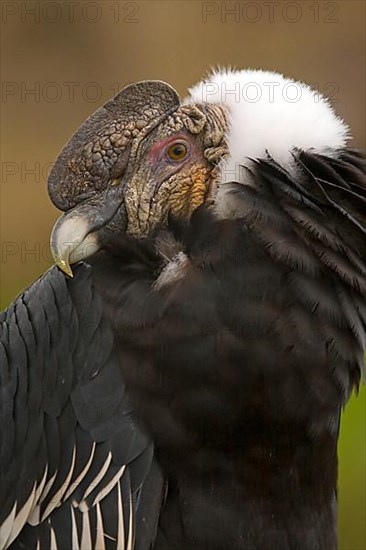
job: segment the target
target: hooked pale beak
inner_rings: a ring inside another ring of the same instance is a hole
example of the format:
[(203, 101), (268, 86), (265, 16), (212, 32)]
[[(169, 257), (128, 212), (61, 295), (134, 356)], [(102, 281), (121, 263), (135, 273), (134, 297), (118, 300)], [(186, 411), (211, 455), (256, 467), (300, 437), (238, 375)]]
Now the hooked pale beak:
[(56, 264), (61, 270), (69, 276), (73, 277), (71, 265), (90, 256), (99, 250), (103, 244), (103, 229), (112, 219), (121, 205), (123, 200), (123, 195), (121, 198), (121, 186), (109, 186), (105, 192), (96, 197), (79, 205), (65, 213), (56, 221), (51, 234), (50, 246), (53, 257)]

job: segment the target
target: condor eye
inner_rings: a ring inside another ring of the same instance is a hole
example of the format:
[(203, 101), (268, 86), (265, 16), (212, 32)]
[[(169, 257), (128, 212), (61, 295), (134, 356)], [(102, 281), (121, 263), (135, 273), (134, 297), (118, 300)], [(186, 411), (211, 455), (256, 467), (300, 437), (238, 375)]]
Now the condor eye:
[(184, 159), (187, 156), (188, 152), (188, 148), (185, 144), (181, 142), (177, 142), (169, 146), (167, 150), (167, 154), (170, 160), (179, 161)]

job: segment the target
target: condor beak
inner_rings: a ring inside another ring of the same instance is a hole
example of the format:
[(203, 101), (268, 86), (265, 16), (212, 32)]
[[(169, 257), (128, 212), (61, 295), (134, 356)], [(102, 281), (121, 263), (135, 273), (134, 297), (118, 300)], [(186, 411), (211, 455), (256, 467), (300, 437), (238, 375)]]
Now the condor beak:
[(90, 256), (102, 247), (103, 243), (103, 229), (112, 219), (123, 202), (123, 197), (121, 191), (121, 186), (109, 186), (105, 192), (79, 205), (65, 213), (56, 221), (51, 234), (50, 246), (53, 257), (56, 264), (61, 270), (69, 276), (73, 277), (71, 265)]

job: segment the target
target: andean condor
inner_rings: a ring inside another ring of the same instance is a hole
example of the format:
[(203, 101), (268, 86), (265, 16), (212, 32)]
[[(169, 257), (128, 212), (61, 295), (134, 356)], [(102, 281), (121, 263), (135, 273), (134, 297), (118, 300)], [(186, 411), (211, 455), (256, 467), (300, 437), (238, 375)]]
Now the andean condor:
[(58, 267), (53, 267), (19, 296), (1, 316), (1, 455), (0, 547), (14, 549), (259, 550), (335, 550), (336, 543), (337, 442), (341, 409), (360, 380), (366, 336), (366, 201), (365, 160), (361, 153), (348, 147), (348, 127), (334, 113), (327, 100), (305, 85), (266, 71), (217, 71), (193, 88), (182, 103), (174, 89), (162, 81), (145, 81), (130, 85), (94, 113), (73, 136), (56, 161), (48, 181), (52, 203), (65, 212), (56, 223), (50, 243)]

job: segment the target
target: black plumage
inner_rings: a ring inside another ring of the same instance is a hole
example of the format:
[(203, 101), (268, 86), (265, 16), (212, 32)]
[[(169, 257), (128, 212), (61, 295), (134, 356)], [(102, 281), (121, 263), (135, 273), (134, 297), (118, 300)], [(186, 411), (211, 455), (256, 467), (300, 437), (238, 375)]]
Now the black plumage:
[[(74, 280), (68, 280), (54, 267), (23, 293), (2, 316), (1, 348), (2, 352), (1, 373), (1, 523), (2, 546), (14, 548), (82, 548), (101, 547), (116, 547), (115, 536), (119, 536), (119, 547), (127, 547), (134, 538), (132, 519), (135, 495), (149, 470), (153, 458), (151, 443), (134, 422), (117, 358), (113, 348), (113, 334), (103, 316), (101, 302), (93, 288), (89, 266), (79, 265)], [(124, 526), (118, 513), (124, 509)]]
[[(336, 450), (340, 413), (353, 387), (358, 387), (363, 366), (366, 319), (366, 243), (361, 224), (364, 219), (363, 203), (348, 190), (356, 185), (365, 199), (364, 170), (355, 170), (362, 161), (356, 152), (347, 154), (352, 163), (332, 162), (321, 156), (302, 153), (296, 160), (301, 171), (296, 181), (271, 159), (256, 162), (252, 172), (256, 188), (232, 183), (227, 200), (235, 202), (236, 220), (217, 220), (206, 205), (198, 209), (187, 226), (172, 224), (172, 230), (189, 262), (181, 281), (151, 292), (157, 277), (158, 254), (154, 263), (150, 258), (159, 237), (146, 244), (145, 259), (141, 258), (142, 246), (133, 254), (128, 243), (124, 248), (120, 240), (92, 260), (93, 272), (116, 334), (122, 371), (133, 398), (138, 422), (155, 441), (156, 455), (170, 483), (159, 526), (155, 548), (274, 548), (336, 548), (335, 516), (337, 464)], [(327, 173), (335, 165), (338, 187), (325, 193)], [(354, 172), (351, 185), (342, 178), (340, 169)]]
[[(347, 148), (348, 129), (326, 101), (309, 88), (273, 72), (222, 70), (192, 88), (184, 103), (173, 88), (161, 81), (145, 81), (128, 86), (94, 113), (75, 133), (56, 160), (48, 180), (50, 198), (64, 213), (52, 228), (51, 251), (57, 265), (23, 292), (1, 316), (0, 365), (0, 547), (5, 549), (218, 550), (336, 550), (337, 447), (341, 410), (360, 382), (366, 345), (366, 201), (365, 160), (361, 153)], [(263, 93), (257, 102), (247, 102), (242, 92), (256, 80)], [(299, 85), (299, 102), (287, 101), (279, 85)], [(273, 83), (273, 97), (265, 99), (266, 85)], [(225, 94), (234, 83), (236, 92)]]
[[(15, 517), (33, 493), (35, 500), (17, 526), (21, 532), (9, 548), (103, 548), (131, 548), (136, 530), (136, 549), (166, 550), (284, 549), (335, 549), (336, 540), (337, 441), (341, 408), (361, 379), (366, 328), (365, 162), (359, 152), (342, 151), (336, 159), (304, 152), (295, 153), (296, 178), (270, 158), (254, 161), (247, 175), (256, 185), (228, 184), (225, 197), (227, 208), (236, 210), (231, 219), (219, 219), (211, 205), (201, 205), (185, 223), (174, 218), (141, 242), (128, 236), (111, 238), (102, 251), (76, 267), (73, 280), (53, 268), (21, 295), (2, 316), (1, 365), (2, 426), (1, 431), (2, 503), (0, 525), (16, 504)], [(167, 241), (182, 261), (167, 259)]]

